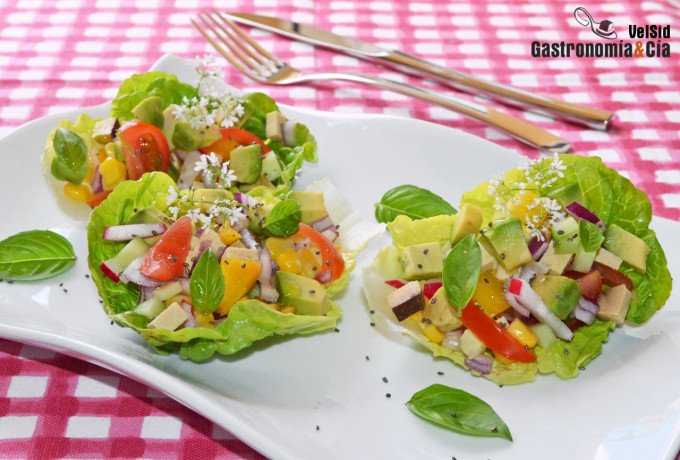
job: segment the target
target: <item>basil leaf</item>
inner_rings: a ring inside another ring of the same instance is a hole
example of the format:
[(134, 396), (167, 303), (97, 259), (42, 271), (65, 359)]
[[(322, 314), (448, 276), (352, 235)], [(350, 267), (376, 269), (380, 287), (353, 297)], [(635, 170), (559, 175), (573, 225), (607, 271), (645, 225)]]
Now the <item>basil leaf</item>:
[(44, 279), (56, 276), (68, 270), (75, 264), (76, 258), (73, 248), (69, 241), (59, 234), (46, 230), (36, 230), (18, 233), (0, 242), (0, 278), (18, 281), (32, 281)]
[(583, 247), (586, 252), (593, 252), (600, 248), (604, 240), (604, 236), (600, 228), (596, 225), (590, 222), (583, 220), (579, 220), (579, 236)]
[(192, 272), (190, 280), (190, 292), (194, 307), (200, 312), (205, 313), (210, 313), (217, 309), (223, 297), (225, 290), (225, 280), (219, 263), (215, 254), (209, 247), (202, 254)]
[(377, 222), (386, 223), (392, 222), (399, 215), (405, 215), (414, 220), (437, 216), (438, 215), (451, 215), (457, 212), (449, 203), (439, 196), (428, 190), (411, 185), (400, 185), (386, 192), (381, 199), (375, 206), (375, 215)]
[(444, 290), (449, 303), (460, 311), (467, 305), (475, 291), (479, 278), (481, 267), (481, 251), (473, 233), (467, 236), (452, 248), (445, 260), (443, 270), (442, 278)]
[(486, 402), (462, 390), (439, 384), (434, 384), (415, 393), (406, 404), (413, 413), (431, 422), (457, 432), (475, 436), (498, 437), (513, 441), (512, 436), (506, 424)]
[(287, 236), (295, 234), (299, 231), (299, 224), (301, 220), (301, 214), (298, 203), (291, 199), (287, 199), (276, 204), (264, 222), (263, 228), (269, 231), (272, 235), (281, 236)]
[(78, 185), (84, 180), (88, 173), (90, 168), (90, 162), (87, 153), (87, 148), (82, 138), (76, 133), (65, 128), (58, 128), (54, 134), (53, 143), (56, 154), (51, 165), (51, 172), (54, 177), (60, 180), (68, 181)]

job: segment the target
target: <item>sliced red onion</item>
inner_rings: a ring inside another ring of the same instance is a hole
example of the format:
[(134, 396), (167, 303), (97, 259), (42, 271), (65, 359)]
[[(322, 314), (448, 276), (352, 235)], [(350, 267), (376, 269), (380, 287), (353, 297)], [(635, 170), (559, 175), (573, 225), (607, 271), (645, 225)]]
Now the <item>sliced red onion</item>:
[(460, 328), (453, 331), (447, 332), (444, 336), (441, 345), (445, 348), (455, 350), (459, 350), (460, 348), (459, 342), (463, 332), (463, 328)]
[(277, 303), (279, 296), (279, 292), (272, 283), (273, 265), (269, 249), (265, 247), (260, 253), (259, 257), (261, 265), (261, 268), (258, 280), (260, 284), (260, 296), (266, 303)]
[(336, 230), (334, 226), (325, 230), (319, 233), (327, 239), (332, 243), (338, 238), (339, 234)]
[(302, 241), (294, 243), (294, 247), (295, 251), (298, 251), (302, 249), (309, 248), (310, 238), (307, 238)]
[(515, 300), (527, 309), (541, 322), (550, 326), (556, 336), (565, 340), (570, 341), (573, 337), (573, 333), (545, 304), (540, 296), (531, 288), (529, 284), (518, 278), (511, 278), (509, 289), (506, 294), (506, 298), (514, 296)]
[(164, 284), (164, 281), (157, 280), (145, 275), (140, 270), (146, 256), (145, 254), (132, 261), (124, 270), (120, 277), (121, 281), (126, 282), (131, 282), (140, 286), (156, 288)]
[(141, 297), (141, 301), (145, 301), (153, 297), (153, 292), (155, 288), (147, 286), (141, 286), (140, 291)]
[(179, 279), (182, 289), (182, 293), (186, 295), (190, 295), (190, 278), (188, 277), (181, 277)]
[(549, 244), (545, 239), (541, 240), (537, 237), (533, 237), (528, 246), (531, 254), (534, 260), (539, 260), (547, 250), (549, 246)]
[(196, 320), (193, 311), (192, 305), (184, 300), (181, 300), (180, 307), (184, 310), (188, 317), (186, 321), (182, 325), (183, 328), (189, 328), (196, 327)]
[(190, 152), (177, 149), (173, 152), (180, 161), (184, 162), (187, 156)]
[(129, 241), (136, 237), (144, 238), (156, 236), (162, 234), (167, 230), (167, 226), (162, 223), (150, 223), (148, 224), (133, 224), (110, 226), (105, 228), (103, 234), (103, 240), (110, 241)]
[(237, 232), (241, 235), (241, 240), (245, 246), (249, 249), (256, 249), (258, 244), (254, 236), (248, 229), (245, 228)]
[(217, 250), (215, 254), (218, 261), (219, 262), (220, 262), (226, 250), (226, 246), (220, 246)]
[(241, 204), (250, 208), (251, 208), (256, 205), (260, 202), (255, 198), (245, 193), (240, 192), (236, 192), (234, 195), (236, 201)]
[(331, 282), (332, 280), (332, 274), (330, 270), (326, 271), (321, 272), (315, 276), (315, 278), (319, 283), (323, 284), (327, 284)]
[(103, 179), (101, 174), (99, 171), (99, 165), (96, 165), (90, 182), (90, 186), (94, 194), (103, 192)]
[(573, 217), (587, 221), (596, 225), (603, 231), (605, 231), (606, 227), (602, 220), (598, 216), (588, 209), (579, 203), (575, 201), (566, 206), (566, 209)]
[(573, 312), (575, 318), (589, 325), (591, 325), (599, 311), (600, 307), (596, 304), (592, 302), (581, 296), (578, 303)]
[(470, 369), (478, 372), (482, 374), (489, 374), (492, 368), (494, 359), (490, 355), (482, 354), (477, 357), (473, 359), (465, 358), (465, 365), (469, 367)]
[(329, 215), (327, 215), (312, 223), (311, 226), (320, 233), (327, 229), (334, 227), (334, 224)]
[(182, 165), (177, 183), (178, 190), (185, 190), (191, 187), (198, 173), (195, 169), (196, 163), (200, 161), (200, 152), (196, 151), (188, 152)]
[(299, 122), (292, 120), (287, 120), (281, 124), (281, 128), (283, 141), (287, 146), (292, 146), (296, 145), (295, 131)]

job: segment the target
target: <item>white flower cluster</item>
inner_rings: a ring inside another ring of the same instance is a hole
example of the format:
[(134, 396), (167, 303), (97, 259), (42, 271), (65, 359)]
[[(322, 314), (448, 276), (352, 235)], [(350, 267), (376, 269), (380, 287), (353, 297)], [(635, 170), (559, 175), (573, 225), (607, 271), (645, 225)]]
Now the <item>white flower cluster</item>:
[(200, 160), (195, 164), (194, 171), (202, 173), (204, 182), (215, 186), (218, 188), (228, 189), (237, 178), (233, 170), (229, 169), (229, 161), (222, 162), (221, 157), (212, 152), (208, 155), (201, 155)]
[[(524, 224), (529, 234), (541, 241), (545, 239), (544, 232), (548, 230), (545, 226), (547, 224), (551, 225), (564, 217), (561, 207), (557, 201), (543, 196), (543, 191), (551, 186), (554, 182), (563, 177), (566, 167), (556, 153), (552, 162), (542, 162), (526, 159), (526, 163), (517, 168), (525, 172), (524, 181), (506, 181), (502, 175), (490, 180), (487, 194), (495, 196), (494, 208), (501, 212), (510, 213), (509, 205), (524, 206), (528, 212), (524, 217)], [(537, 196), (531, 203), (526, 204), (526, 191), (530, 191)]]
[[(214, 223), (220, 225), (225, 222), (229, 222), (232, 226), (240, 219), (246, 217), (241, 206), (238, 202), (231, 200), (218, 200), (210, 202), (194, 199), (194, 188), (190, 189), (187, 194), (179, 195), (175, 187), (170, 186), (168, 190), (168, 196), (166, 202), (172, 218), (176, 220), (181, 214), (188, 215), (193, 223), (200, 223), (201, 227), (206, 227)], [(200, 205), (210, 205), (206, 215)]]
[(197, 57), (193, 63), (198, 76), (196, 83), (199, 95), (189, 99), (185, 97), (181, 105), (176, 105), (172, 114), (179, 120), (190, 123), (193, 128), (197, 129), (215, 126), (222, 128), (229, 128), (234, 126), (245, 113), (239, 94), (225, 83), (222, 71), (216, 64), (214, 58), (210, 56)]

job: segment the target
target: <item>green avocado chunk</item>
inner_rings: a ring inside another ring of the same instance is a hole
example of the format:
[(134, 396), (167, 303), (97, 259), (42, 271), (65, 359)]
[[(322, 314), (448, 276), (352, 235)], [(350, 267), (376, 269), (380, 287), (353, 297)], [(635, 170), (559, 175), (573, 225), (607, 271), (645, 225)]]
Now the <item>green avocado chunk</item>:
[(606, 233), (603, 247), (622, 259), (625, 263), (629, 265), (639, 272), (646, 273), (646, 260), (650, 249), (646, 242), (633, 234), (614, 224), (609, 226)]
[(551, 231), (553, 239), (555, 243), (555, 254), (576, 254), (580, 242), (579, 235), (579, 222), (574, 218), (570, 216), (554, 224)]
[(132, 109), (132, 113), (137, 120), (147, 123), (162, 129), (164, 125), (164, 116), (162, 108), (162, 99), (158, 96), (152, 96), (144, 99)]
[(521, 222), (518, 218), (513, 217), (494, 222), (490, 228), (484, 230), (482, 239), (488, 249), (506, 271), (510, 272), (519, 266), (534, 260), (529, 250), (525, 240)]
[(230, 156), (230, 169), (233, 170), (238, 182), (249, 184), (255, 182), (260, 176), (262, 168), (262, 147), (257, 143), (239, 147), (231, 151)]
[(532, 284), (532, 287), (539, 295), (554, 314), (562, 320), (566, 319), (577, 304), (581, 295), (581, 290), (578, 282), (565, 276), (545, 275), (539, 275)]
[(323, 315), (328, 312), (331, 307), (331, 303), (328, 299), (326, 289), (316, 280), (280, 270), (276, 274), (279, 292), (281, 296), (279, 302), (283, 306), (290, 305), (295, 306), (297, 315), (311, 315), (318, 316)]
[(221, 138), (221, 134), (219, 132), (206, 128), (195, 129), (187, 122), (179, 121), (176, 122), (172, 136), (172, 142), (176, 148), (186, 151), (192, 151), (210, 145)]
[(329, 214), (324, 203), (324, 198), (322, 193), (302, 191), (291, 191), (288, 196), (288, 198), (294, 200), (299, 204), (301, 215), (301, 221), (308, 224), (315, 222)]
[(263, 155), (262, 160), (262, 172), (266, 177), (269, 181), (274, 182), (281, 177), (282, 173), (282, 169), (278, 159), (274, 151), (270, 151)]
[(441, 246), (438, 242), (430, 242), (409, 246), (403, 249), (399, 257), (404, 274), (404, 278), (408, 280), (421, 280), (439, 277), (442, 275), (444, 260), (444, 255)]

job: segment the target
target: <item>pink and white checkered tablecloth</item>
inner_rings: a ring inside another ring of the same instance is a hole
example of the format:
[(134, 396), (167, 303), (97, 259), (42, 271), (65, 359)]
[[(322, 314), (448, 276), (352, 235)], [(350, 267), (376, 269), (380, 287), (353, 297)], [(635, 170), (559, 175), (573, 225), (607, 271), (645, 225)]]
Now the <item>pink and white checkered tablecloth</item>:
[[(680, 220), (680, 48), (676, 37), (680, 26), (680, 6), (675, 0), (590, 2), (587, 8), (595, 18), (609, 18), (627, 39), (627, 24), (671, 24), (671, 58), (531, 58), (530, 42), (593, 41), (592, 32), (573, 21), (574, 3), (548, 0), (529, 1), (379, 0), (216, 0), (212, 1), (112, 0), (0, 0), (0, 136), (22, 124), (50, 113), (99, 104), (113, 98), (120, 81), (131, 74), (142, 72), (166, 52), (189, 58), (213, 52), (188, 21), (199, 11), (211, 7), (227, 10), (255, 12), (314, 24), (341, 34), (401, 50), (484, 77), (570, 101), (617, 111), (617, 120), (608, 132), (589, 130), (539, 116), (508, 110), (569, 140), (578, 154), (599, 156), (609, 165), (619, 170), (650, 195), (655, 215)], [(0, 458), (260, 458), (259, 454), (201, 416), (145, 386), (91, 364), (15, 342), (0, 340)], [(433, 106), (379, 90), (347, 84), (297, 87), (260, 87), (227, 68), (227, 81), (235, 86), (266, 91), (281, 103), (323, 110), (350, 113), (381, 113), (423, 119), (466, 131), (532, 156), (531, 149), (477, 122)], [(260, 33), (263, 44), (301, 69), (363, 72), (418, 84), (422, 81), (349, 57)]]

